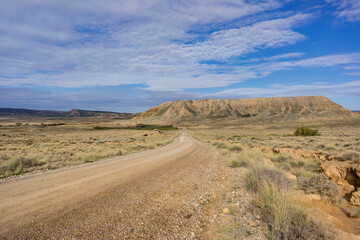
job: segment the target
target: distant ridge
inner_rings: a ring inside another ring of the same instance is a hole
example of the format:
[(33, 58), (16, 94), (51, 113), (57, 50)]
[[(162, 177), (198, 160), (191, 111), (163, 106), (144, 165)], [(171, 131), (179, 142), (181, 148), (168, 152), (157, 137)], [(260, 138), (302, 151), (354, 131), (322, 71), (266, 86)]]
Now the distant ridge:
[(91, 111), (85, 110), (73, 109), (69, 111), (63, 111), (41, 110), (20, 109), (12, 108), (0, 108), (0, 117), (17, 117), (22, 118), (20, 117), (35, 118), (80, 118), (103, 118), (126, 119), (131, 119), (138, 114), (126, 113), (120, 113), (104, 111)]
[(275, 119), (273, 118), (292, 119), (318, 117), (347, 116), (355, 114), (323, 96), (307, 96), (303, 97), (283, 97), (261, 98), (237, 99), (212, 99), (190, 100), (180, 100), (167, 102), (150, 109), (133, 119), (146, 120), (164, 120), (172, 122), (177, 122), (187, 120), (206, 120), (221, 121), (224, 119), (248, 119), (253, 118), (262, 119)]

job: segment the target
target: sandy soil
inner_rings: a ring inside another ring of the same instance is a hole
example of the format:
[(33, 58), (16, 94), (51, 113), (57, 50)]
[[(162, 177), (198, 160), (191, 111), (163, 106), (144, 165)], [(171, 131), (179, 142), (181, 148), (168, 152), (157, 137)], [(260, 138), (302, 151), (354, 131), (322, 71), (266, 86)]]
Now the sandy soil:
[(183, 132), (173, 143), (161, 148), (126, 156), (49, 172), (37, 175), (5, 181), (0, 184), (0, 239), (152, 239), (192, 239), (196, 238), (211, 239), (210, 226), (203, 221), (212, 210), (212, 201), (199, 204), (200, 199), (216, 198), (216, 188), (222, 181), (223, 165), (214, 149), (193, 139), (189, 134)]

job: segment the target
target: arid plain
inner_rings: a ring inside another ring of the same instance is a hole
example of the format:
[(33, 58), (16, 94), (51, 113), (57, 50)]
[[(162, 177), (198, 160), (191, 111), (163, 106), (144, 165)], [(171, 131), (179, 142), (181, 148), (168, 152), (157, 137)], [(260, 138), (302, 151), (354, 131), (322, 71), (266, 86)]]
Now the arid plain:
[[(2, 179), (0, 185), (2, 218), (0, 236), (5, 239), (46, 239), (50, 238), (73, 239), (276, 239), (359, 239), (360, 229), (360, 115), (349, 111), (324, 97), (302, 97), (296, 98), (178, 101), (166, 103), (139, 115), (121, 117), (107, 114), (85, 117), (80, 114), (48, 117), (4, 116), (0, 119), (0, 174)], [(299, 127), (306, 127), (298, 134), (293, 134)]]

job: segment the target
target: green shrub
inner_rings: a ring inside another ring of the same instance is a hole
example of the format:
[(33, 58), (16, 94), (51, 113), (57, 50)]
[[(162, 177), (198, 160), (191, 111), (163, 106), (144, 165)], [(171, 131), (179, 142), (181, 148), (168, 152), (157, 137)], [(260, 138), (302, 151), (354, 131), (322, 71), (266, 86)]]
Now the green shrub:
[(305, 191), (305, 193), (310, 194), (318, 194), (322, 196), (323, 197), (330, 199), (332, 202), (337, 203), (341, 201), (342, 197), (338, 187), (336, 183), (335, 183), (324, 174), (316, 174), (312, 176), (307, 178), (301, 179), (299, 179), (299, 187)]
[(309, 128), (307, 127), (298, 127), (294, 133), (295, 136), (313, 136), (320, 135), (318, 131), (319, 130)]
[(236, 168), (240, 167), (240, 162), (239, 162), (235, 160), (234, 160), (232, 161), (231, 162), (231, 166), (232, 168)]

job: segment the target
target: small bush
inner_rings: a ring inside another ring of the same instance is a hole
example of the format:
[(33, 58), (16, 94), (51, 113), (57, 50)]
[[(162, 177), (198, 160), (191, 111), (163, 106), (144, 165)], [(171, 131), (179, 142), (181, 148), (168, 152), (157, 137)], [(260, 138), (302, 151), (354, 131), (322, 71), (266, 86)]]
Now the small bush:
[(234, 146), (232, 147), (228, 150), (235, 152), (241, 152), (243, 150), (241, 146)]
[(291, 182), (285, 175), (282, 171), (276, 169), (264, 167), (259, 166), (261, 167), (254, 166), (256, 167), (252, 167), (247, 175), (246, 181), (246, 185), (248, 189), (253, 191), (256, 192), (265, 184), (271, 184), (276, 186), (280, 189), (288, 190), (292, 187), (292, 183)]
[(226, 144), (222, 142), (217, 142), (213, 143), (213, 145), (219, 148), (225, 148), (226, 146)]
[(319, 149), (324, 149), (326, 146), (323, 144), (321, 144), (316, 147)]
[(346, 152), (342, 154), (339, 158), (340, 161), (353, 161), (359, 158), (359, 154), (356, 152)]
[(323, 197), (330, 199), (332, 202), (336, 203), (341, 201), (342, 197), (338, 187), (336, 183), (335, 183), (324, 174), (316, 174), (311, 177), (302, 179), (299, 180), (299, 187), (305, 191), (305, 193), (310, 194), (318, 194), (322, 196)]
[(348, 217), (353, 218), (360, 218), (360, 207), (356, 206), (354, 206), (347, 204), (348, 203), (344, 201), (344, 203), (337, 204), (340, 208)]
[(0, 154), (0, 159), (5, 161), (10, 159), (10, 157), (6, 154), (2, 154), (1, 156)]
[(294, 133), (295, 136), (313, 136), (320, 135), (318, 131), (319, 130), (309, 128), (307, 127), (298, 127)]
[(287, 162), (293, 159), (294, 158), (290, 155), (286, 155), (278, 154), (280, 155), (273, 156), (269, 156), (269, 157), (272, 161), (276, 163), (280, 163)]
[(236, 168), (240, 167), (240, 162), (239, 162), (235, 160), (234, 159), (231, 163), (231, 168)]

